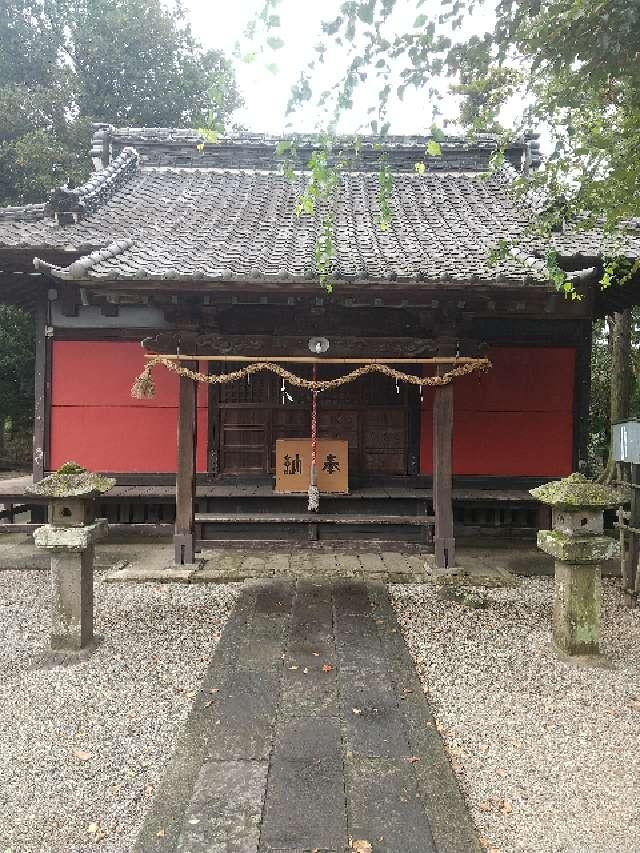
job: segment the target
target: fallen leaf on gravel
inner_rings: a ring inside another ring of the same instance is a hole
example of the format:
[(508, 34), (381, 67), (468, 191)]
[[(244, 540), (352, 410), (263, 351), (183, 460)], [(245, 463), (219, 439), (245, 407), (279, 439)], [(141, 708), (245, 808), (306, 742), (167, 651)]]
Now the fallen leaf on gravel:
[(485, 812), (490, 812), (492, 809), (492, 804), (488, 801), (483, 801), (481, 802), (480, 802), (478, 807), (480, 811)]
[(333, 669), (333, 665), (329, 664), (325, 663), (327, 664), (323, 664), (322, 668), (323, 672), (327, 673), (332, 671)]
[(95, 840), (98, 841), (102, 839), (105, 835), (97, 822), (90, 822), (87, 828), (87, 832), (94, 837)]
[(409, 763), (413, 764), (419, 762), (420, 758), (416, 756), (410, 756), (405, 759), (408, 763)]
[(85, 762), (93, 757), (93, 753), (84, 750), (78, 749), (73, 749), (73, 755), (80, 761)]
[(511, 814), (513, 810), (511, 802), (508, 800), (503, 800), (500, 805), (500, 812), (504, 815)]
[(355, 853), (372, 853), (373, 848), (370, 842), (366, 840), (352, 840), (352, 848)]
[(163, 828), (157, 832), (156, 837), (161, 838), (165, 837), (165, 829)]
[(353, 707), (355, 708), (352, 708), (352, 713), (355, 715), (361, 715), (362, 713), (362, 709)]

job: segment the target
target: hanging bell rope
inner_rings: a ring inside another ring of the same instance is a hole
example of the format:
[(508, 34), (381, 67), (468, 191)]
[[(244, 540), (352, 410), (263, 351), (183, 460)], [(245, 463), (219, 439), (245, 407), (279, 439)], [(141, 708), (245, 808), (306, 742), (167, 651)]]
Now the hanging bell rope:
[[(146, 364), (143, 370), (133, 383), (131, 394), (134, 399), (153, 399), (156, 391), (152, 375), (153, 368), (160, 365), (179, 375), (200, 382), (219, 385), (237, 381), (256, 373), (265, 371), (273, 373), (294, 386), (316, 392), (321, 392), (333, 390), (369, 374), (379, 374), (420, 387), (447, 385), (455, 379), (479, 371), (485, 371), (491, 367), (491, 362), (486, 358), (479, 359), (447, 360), (454, 367), (440, 374), (431, 376), (418, 376), (401, 371), (380, 362), (367, 363), (337, 378), (328, 380), (308, 379), (298, 376), (276, 362), (257, 362), (224, 374), (205, 374), (181, 365), (177, 360), (162, 356), (153, 356)], [(431, 363), (426, 360), (419, 360), (414, 363)], [(438, 363), (442, 360), (434, 359), (432, 363)]]
[[(320, 494), (317, 482), (317, 391), (314, 389), (312, 393), (311, 432), (311, 459), (310, 480), (308, 490), (308, 511), (319, 511), (320, 499)], [(313, 368), (313, 380), (316, 381), (316, 366), (314, 363)]]

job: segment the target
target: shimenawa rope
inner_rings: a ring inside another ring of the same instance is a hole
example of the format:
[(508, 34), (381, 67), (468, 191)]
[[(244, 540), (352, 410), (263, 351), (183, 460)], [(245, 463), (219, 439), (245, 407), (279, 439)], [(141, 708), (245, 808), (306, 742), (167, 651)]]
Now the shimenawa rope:
[(257, 362), (226, 374), (206, 374), (181, 366), (173, 360), (159, 356), (149, 360), (141, 373), (132, 384), (131, 395), (137, 399), (152, 399), (155, 395), (156, 390), (151, 371), (156, 365), (161, 365), (181, 376), (187, 377), (195, 381), (213, 384), (225, 384), (240, 380), (256, 372), (268, 371), (284, 379), (294, 386), (313, 391), (320, 392), (332, 390), (368, 374), (378, 373), (394, 379), (418, 386), (438, 386), (447, 385), (455, 379), (479, 371), (485, 371), (491, 367), (491, 362), (487, 359), (478, 359), (466, 362), (438, 375), (430, 376), (417, 376), (400, 371), (382, 363), (368, 363), (335, 379), (325, 380), (312, 380), (299, 377), (277, 363), (267, 362)]

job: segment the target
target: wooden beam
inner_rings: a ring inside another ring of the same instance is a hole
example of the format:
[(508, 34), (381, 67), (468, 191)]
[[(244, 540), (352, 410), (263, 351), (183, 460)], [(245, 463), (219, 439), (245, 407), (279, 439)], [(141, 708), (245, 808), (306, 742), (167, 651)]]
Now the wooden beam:
[(483, 362), (487, 359), (466, 357), (444, 356), (425, 358), (369, 358), (365, 357), (357, 358), (318, 358), (314, 356), (261, 356), (195, 355), (155, 354), (145, 353), (145, 358), (150, 359), (158, 357), (169, 360), (189, 361), (253, 363), (257, 361), (264, 362), (287, 363), (332, 364), (353, 364), (357, 365), (368, 364), (420, 364), (443, 365), (458, 365)]
[[(236, 355), (260, 357), (262, 353), (271, 353), (273, 357), (309, 356), (309, 335), (286, 336), (267, 334), (202, 333), (194, 338), (192, 347), (185, 344), (180, 333), (164, 332), (143, 340), (143, 346), (151, 353), (175, 353), (176, 349), (196, 355), (200, 353), (214, 353), (231, 358)], [(372, 336), (340, 333), (333, 324), (335, 317), (333, 316), (327, 326), (333, 330), (330, 341), (331, 357), (384, 357), (392, 355), (399, 357), (424, 357), (436, 354), (433, 339), (408, 335), (386, 336)], [(273, 321), (271, 316), (260, 318), (254, 314), (253, 323), (261, 321), (268, 327)], [(303, 320), (298, 312), (290, 321), (295, 327), (300, 328), (297, 324)], [(247, 309), (244, 310), (244, 323), (247, 324)], [(387, 329), (390, 322), (387, 317)]]
[(195, 464), (196, 432), (196, 384), (193, 380), (181, 376), (179, 382), (179, 398), (177, 432), (176, 493), (176, 516), (174, 538), (176, 564), (194, 563)]
[(455, 543), (453, 528), (452, 485), (453, 396), (453, 383), (435, 387), (433, 410), (433, 496), (435, 519), (435, 559), (437, 568), (447, 569), (456, 566)]

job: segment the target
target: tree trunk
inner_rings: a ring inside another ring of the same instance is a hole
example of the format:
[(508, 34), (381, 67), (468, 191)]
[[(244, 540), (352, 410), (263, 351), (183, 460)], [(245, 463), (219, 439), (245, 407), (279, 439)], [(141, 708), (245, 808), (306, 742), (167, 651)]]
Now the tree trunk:
[[(628, 419), (630, 407), (632, 374), (631, 369), (631, 328), (632, 320), (630, 308), (620, 313), (616, 313), (608, 319), (610, 345), (612, 354), (610, 386), (610, 425)], [(607, 466), (601, 477), (602, 482), (611, 482), (617, 478), (621, 480), (621, 474), (616, 469), (616, 464), (613, 457), (611, 440)]]

